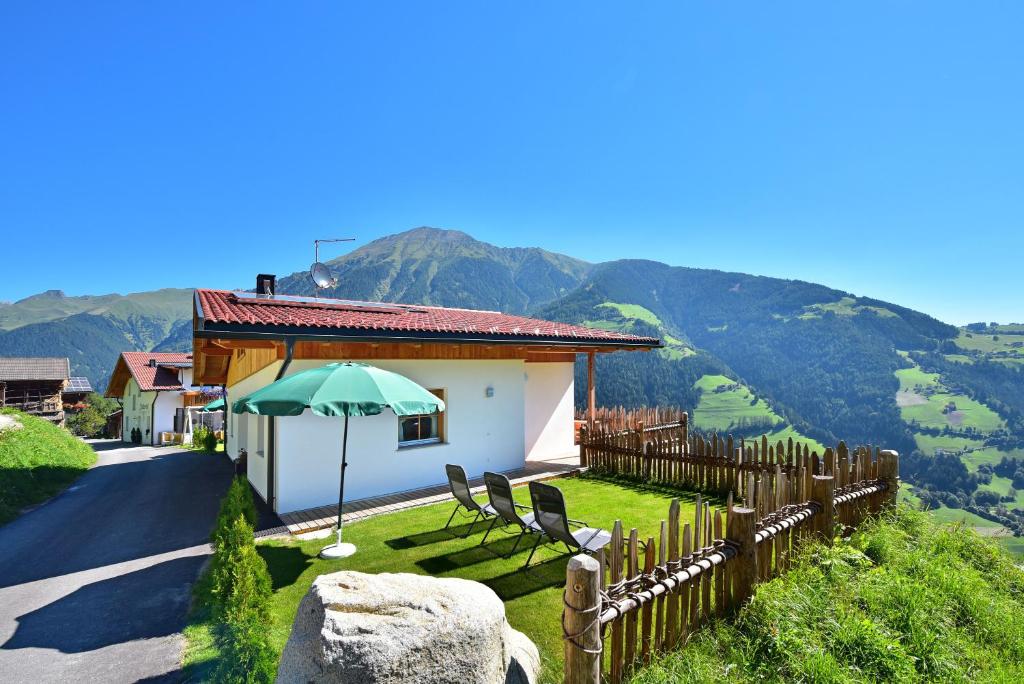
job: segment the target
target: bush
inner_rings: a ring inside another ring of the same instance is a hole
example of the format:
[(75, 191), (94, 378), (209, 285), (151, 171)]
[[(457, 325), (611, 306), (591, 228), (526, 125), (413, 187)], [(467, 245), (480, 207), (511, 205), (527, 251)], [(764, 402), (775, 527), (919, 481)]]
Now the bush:
[(254, 683), (273, 682), (276, 671), (276, 656), (269, 642), (270, 618), (269, 603), (272, 592), (271, 581), (266, 564), (256, 551), (252, 528), (241, 514), (228, 524), (221, 537), (222, 545), (215, 553), (217, 573), (214, 579), (215, 613), (218, 617), (218, 625), (215, 631), (217, 643), (222, 656), (214, 676), (216, 681)]
[(231, 526), (237, 517), (242, 516), (249, 526), (254, 528), (258, 521), (258, 513), (247, 480), (243, 477), (236, 477), (222, 500), (215, 527), (211, 535), (210, 541), (214, 548), (215, 554), (224, 545)]
[(215, 432), (211, 430), (207, 430), (204, 439), (204, 445), (205, 449), (209, 452), (215, 452), (218, 444), (218, 440)]

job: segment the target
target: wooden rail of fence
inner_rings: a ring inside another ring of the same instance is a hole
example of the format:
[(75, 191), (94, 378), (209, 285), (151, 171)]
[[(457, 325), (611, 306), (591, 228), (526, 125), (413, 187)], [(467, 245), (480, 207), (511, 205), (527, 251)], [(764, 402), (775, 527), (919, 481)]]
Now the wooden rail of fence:
[[(686, 420), (686, 414), (681, 408), (659, 406), (657, 407), (641, 407), (629, 409), (622, 407), (600, 407), (595, 410), (595, 419), (591, 428), (598, 428), (612, 432), (635, 429), (643, 425), (648, 427), (677, 423)], [(576, 409), (575, 414), (575, 420), (589, 422), (589, 412), (585, 409)]]
[[(870, 515), (895, 502), (898, 486), (898, 454), (864, 447), (849, 452), (842, 442), (836, 451), (829, 450), (823, 458), (796, 459), (797, 450), (783, 450), (795, 457), (779, 463), (780, 451), (774, 448), (774, 460), (746, 470), (738, 460), (733, 471), (723, 464), (714, 464), (722, 478), (709, 477), (701, 481), (734, 484), (742, 488), (742, 496), (727, 495), (725, 506), (715, 511), (698, 494), (692, 523), (681, 519), (679, 500), (672, 501), (666, 521), (662, 520), (658, 538), (641, 539), (635, 527), (625, 536), (621, 521), (615, 521), (610, 545), (593, 557), (574, 556), (568, 563), (562, 616), (566, 682), (595, 684), (603, 680), (618, 684), (657, 653), (682, 647), (689, 636), (712, 617), (733, 613), (749, 598), (756, 583), (767, 580), (788, 568), (794, 551), (812, 536), (830, 542), (839, 524), (843, 533), (850, 531)], [(687, 462), (681, 459), (649, 458), (646, 447), (638, 456), (615, 452), (620, 471), (635, 474), (656, 473), (667, 481), (685, 481)], [(751, 447), (751, 453), (773, 453), (763, 447)]]

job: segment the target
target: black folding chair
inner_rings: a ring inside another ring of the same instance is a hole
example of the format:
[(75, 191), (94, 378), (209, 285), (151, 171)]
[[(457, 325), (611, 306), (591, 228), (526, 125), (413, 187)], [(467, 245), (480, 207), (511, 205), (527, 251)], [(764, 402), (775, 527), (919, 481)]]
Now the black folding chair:
[[(481, 543), (483, 545), (491, 531), (500, 520), (503, 526), (513, 525), (518, 526), (521, 531), (512, 549), (506, 557), (512, 557), (525, 534), (532, 534), (543, 535), (543, 531), (535, 520), (535, 515), (528, 506), (516, 503), (513, 498), (511, 484), (505, 475), (486, 471), (483, 476), (488, 493), (491, 507), (497, 513)], [(519, 511), (525, 511), (522, 515)]]
[(491, 505), (487, 504), (482, 506), (473, 499), (464, 468), (458, 465), (448, 464), (445, 467), (451, 491), (457, 502), (457, 504), (444, 528), (447, 529), (461, 508), (465, 508), (469, 514), (476, 513), (464, 538), (470, 535), (475, 524), (481, 517), (485, 518), (495, 516), (495, 512)]
[[(603, 529), (587, 527), (585, 522), (568, 519), (562, 491), (555, 487), (539, 482), (530, 482), (529, 486), (534, 509), (535, 519), (544, 533), (556, 543), (560, 542), (565, 545), (569, 553), (580, 552), (590, 555), (596, 553), (610, 542), (612, 537), (611, 533)], [(542, 538), (539, 534), (523, 569), (528, 566)], [(575, 531), (571, 529), (571, 524), (581, 528)]]

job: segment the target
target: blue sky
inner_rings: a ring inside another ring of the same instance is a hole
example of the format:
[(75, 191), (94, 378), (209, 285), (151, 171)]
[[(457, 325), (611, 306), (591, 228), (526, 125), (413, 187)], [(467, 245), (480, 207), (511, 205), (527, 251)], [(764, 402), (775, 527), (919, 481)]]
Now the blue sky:
[(456, 228), (505, 247), (534, 245), (595, 261), (628, 257), (810, 280), (917, 308), (951, 322), (1024, 320), (1024, 40), (1024, 3), (890, 2), (452, 3), (5, 3), (0, 12), (0, 224), (5, 278), (0, 298), (10, 300), (55, 287), (71, 294), (138, 291), (167, 286), (249, 286), (256, 271), (291, 272), (309, 264), (313, 238), (349, 234), (361, 242), (420, 225)]

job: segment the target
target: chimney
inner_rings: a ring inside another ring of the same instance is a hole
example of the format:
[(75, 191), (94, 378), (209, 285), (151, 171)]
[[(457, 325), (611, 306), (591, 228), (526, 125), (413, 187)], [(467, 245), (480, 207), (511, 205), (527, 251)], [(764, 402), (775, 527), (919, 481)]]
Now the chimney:
[(151, 367), (155, 368), (157, 365), (157, 360), (154, 358), (150, 358), (149, 361), (148, 365)]
[(268, 295), (273, 296), (276, 286), (276, 276), (272, 274), (257, 274), (256, 294), (261, 295)]

